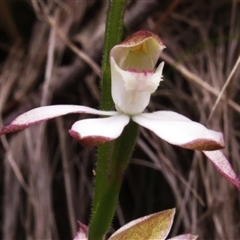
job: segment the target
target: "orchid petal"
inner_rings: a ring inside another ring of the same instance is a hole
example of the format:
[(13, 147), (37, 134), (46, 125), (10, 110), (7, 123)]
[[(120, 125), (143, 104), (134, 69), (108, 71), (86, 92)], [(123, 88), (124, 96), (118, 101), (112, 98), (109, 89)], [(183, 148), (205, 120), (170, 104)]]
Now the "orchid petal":
[(114, 140), (115, 139), (120, 136), (125, 126), (129, 123), (130, 119), (130, 117), (126, 115), (119, 115), (121, 114), (113, 116), (107, 118), (89, 119), (81, 120), (74, 123), (71, 129), (69, 132), (72, 137), (78, 141), (84, 146), (95, 146), (102, 143)]
[(93, 114), (110, 116), (118, 114), (114, 111), (103, 111), (94, 109), (89, 107), (77, 105), (51, 105), (53, 106), (48, 106), (40, 107), (36, 108), (22, 114), (16, 118), (8, 125), (2, 128), (1, 132), (0, 130), (0, 135), (17, 131), (22, 130), (33, 125), (38, 123), (44, 121), (64, 115), (80, 113)]
[(175, 145), (183, 147), (183, 148), (199, 150), (216, 150), (224, 147), (224, 142), (223, 138), (222, 133), (210, 130), (205, 127), (199, 123), (192, 121), (186, 117), (177, 113), (169, 111), (159, 111), (151, 113), (143, 113), (132, 117), (133, 121), (134, 121), (140, 125), (147, 128), (152, 131), (158, 136), (168, 142)]
[(149, 239), (164, 240), (167, 236), (169, 233), (172, 226), (173, 221), (175, 212), (175, 209), (170, 209), (164, 211), (152, 214), (139, 218), (128, 223), (122, 227), (112, 235), (109, 239), (110, 240), (134, 239), (143, 240)]
[[(145, 30), (141, 30), (133, 34), (126, 39), (121, 43), (114, 46), (111, 51), (110, 56), (114, 58), (119, 67), (123, 69), (130, 67), (130, 68), (135, 67), (130, 64), (137, 64), (140, 69), (139, 70), (153, 69), (158, 59), (160, 54), (165, 47), (159, 37), (151, 32)], [(141, 57), (139, 59), (139, 53), (141, 53)]]
[(141, 113), (146, 107), (149, 103), (151, 94), (156, 90), (159, 84), (162, 79), (162, 72), (164, 63), (160, 64), (155, 73), (148, 72), (144, 72), (137, 73), (139, 72), (124, 71), (119, 68), (115, 62), (115, 60), (111, 57), (111, 64), (112, 86), (112, 96), (117, 110), (125, 113), (131, 115)]
[(209, 159), (220, 173), (229, 181), (233, 184), (240, 190), (240, 180), (237, 176), (232, 168), (232, 167), (229, 162), (224, 155), (220, 150), (215, 150), (217, 151), (203, 151), (203, 152)]
[(84, 224), (79, 221), (78, 220), (79, 226), (79, 230), (73, 240), (88, 240), (88, 227)]
[(138, 94), (142, 92), (147, 92), (150, 94), (156, 91), (156, 90), (159, 85), (160, 81), (162, 81), (162, 73), (164, 65), (164, 62), (160, 63), (155, 72), (148, 70), (150, 71), (141, 71), (129, 70), (125, 71), (120, 68), (119, 67), (116, 63), (113, 57), (111, 57), (111, 62), (112, 70), (114, 70), (112, 74), (112, 81), (114, 82), (116, 77), (120, 78), (120, 79), (125, 90), (125, 91), (129, 92), (134, 91), (138, 93)]

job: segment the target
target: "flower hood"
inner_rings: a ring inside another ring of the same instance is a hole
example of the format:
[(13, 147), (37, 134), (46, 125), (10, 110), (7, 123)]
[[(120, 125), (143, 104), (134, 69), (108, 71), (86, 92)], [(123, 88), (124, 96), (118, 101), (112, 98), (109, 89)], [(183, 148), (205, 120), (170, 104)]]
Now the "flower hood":
[(117, 111), (130, 115), (134, 115), (143, 112), (146, 107), (149, 103), (151, 94), (156, 91), (162, 78), (162, 72), (164, 63), (161, 63), (155, 71), (156, 64), (162, 51), (165, 47), (162, 43), (158, 36), (148, 31), (139, 31), (121, 43), (113, 47), (110, 54), (110, 58), (112, 82), (112, 97)]

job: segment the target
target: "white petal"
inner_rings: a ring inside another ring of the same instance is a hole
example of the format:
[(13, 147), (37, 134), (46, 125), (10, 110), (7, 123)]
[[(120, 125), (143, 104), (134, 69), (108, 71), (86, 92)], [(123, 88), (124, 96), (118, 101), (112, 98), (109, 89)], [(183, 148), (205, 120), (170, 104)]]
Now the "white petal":
[(132, 117), (133, 120), (142, 126), (147, 128), (152, 131), (161, 138), (172, 144), (180, 146), (185, 148), (199, 150), (214, 150), (219, 149), (224, 147), (224, 143), (222, 133), (214, 131), (208, 129), (202, 125), (196, 122), (192, 121), (186, 117), (174, 112), (168, 111), (160, 111), (152, 113), (145, 113), (138, 115)]
[(73, 240), (88, 240), (88, 227), (84, 224), (79, 221), (78, 220), (79, 226), (79, 230)]
[(115, 139), (120, 136), (125, 126), (129, 123), (130, 119), (130, 117), (126, 115), (119, 115), (121, 114), (113, 116), (107, 118), (89, 119), (77, 121), (72, 127), (69, 131), (70, 135), (82, 144), (82, 145), (87, 146), (93, 146), (106, 142), (111, 141)]
[(8, 125), (3, 128), (0, 132), (0, 135), (4, 134), (21, 130), (31, 126), (37, 123), (44, 121), (64, 115), (68, 114), (79, 113), (84, 113), (101, 115), (105, 115), (109, 116), (116, 115), (117, 113), (113, 111), (103, 111), (94, 109), (89, 107), (77, 105), (53, 105), (51, 106), (46, 106), (33, 109), (27, 112), (22, 114), (15, 119)]
[(162, 79), (162, 71), (164, 63), (160, 64), (155, 73), (143, 72), (138, 72), (124, 71), (120, 69), (113, 58), (111, 56), (111, 66), (112, 88), (112, 96), (117, 110), (125, 113), (131, 115), (137, 114), (143, 112), (146, 107), (149, 103), (151, 94), (156, 90), (159, 84)]
[(124, 71), (119, 68), (118, 67), (118, 71), (121, 73), (126, 91), (144, 92), (148, 92), (151, 93), (155, 92), (157, 88), (159, 85), (160, 81), (162, 81), (162, 71), (164, 66), (164, 62), (162, 62), (158, 67), (155, 73), (150, 71), (151, 72), (145, 71), (141, 72), (131, 71)]
[(229, 181), (233, 184), (240, 190), (240, 181), (239, 179), (232, 168), (232, 167), (229, 162), (224, 155), (220, 150), (215, 150), (217, 151), (203, 151), (203, 152), (209, 159), (221, 174)]

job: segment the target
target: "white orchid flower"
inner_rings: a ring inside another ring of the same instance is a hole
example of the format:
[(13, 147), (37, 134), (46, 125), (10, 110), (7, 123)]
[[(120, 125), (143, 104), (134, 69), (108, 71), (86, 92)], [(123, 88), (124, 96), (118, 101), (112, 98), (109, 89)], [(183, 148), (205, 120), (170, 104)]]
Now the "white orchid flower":
[(169, 143), (185, 148), (195, 150), (201, 150), (213, 163), (220, 173), (240, 189), (240, 181), (233, 170), (230, 164), (223, 154), (219, 149), (224, 148), (224, 142), (222, 133), (210, 130), (198, 123), (193, 121), (186, 117), (171, 111), (159, 111), (151, 113), (142, 113), (149, 103), (151, 94), (156, 90), (162, 79), (163, 62), (155, 70), (155, 66), (162, 50), (165, 48), (158, 36), (148, 31), (139, 31), (131, 36), (121, 43), (113, 47), (110, 54), (112, 85), (112, 97), (117, 111), (107, 111), (97, 110), (89, 107), (77, 105), (55, 105), (36, 108), (25, 113), (19, 116), (0, 131), (0, 135), (24, 129), (37, 123), (68, 114), (79, 113), (83, 113), (107, 116), (107, 118), (98, 118), (82, 120), (75, 122), (69, 132), (72, 137), (79, 141), (82, 145), (89, 146), (93, 146), (116, 139), (120, 136), (124, 128), (131, 120), (152, 131), (158, 136)]

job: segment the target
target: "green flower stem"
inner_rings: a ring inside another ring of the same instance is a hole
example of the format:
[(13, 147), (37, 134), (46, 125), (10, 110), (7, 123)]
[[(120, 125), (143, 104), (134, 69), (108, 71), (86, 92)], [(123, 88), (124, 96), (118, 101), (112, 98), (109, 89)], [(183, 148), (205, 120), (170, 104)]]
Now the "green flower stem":
[[(97, 205), (93, 209), (93, 213), (91, 222), (89, 228), (89, 240), (102, 240), (110, 225), (115, 212), (117, 206), (120, 189), (122, 181), (123, 174), (128, 162), (134, 148), (135, 144), (138, 134), (138, 126), (135, 122), (131, 121), (125, 128), (123, 132), (119, 138), (115, 140), (112, 150), (112, 158), (107, 158), (108, 161), (107, 172), (106, 174), (106, 168), (104, 172), (105, 173), (104, 178), (105, 181), (102, 186), (101, 191), (99, 191), (98, 202), (94, 203)], [(96, 180), (96, 187), (99, 174), (97, 171)], [(96, 198), (96, 194), (94, 197)]]
[[(123, 159), (114, 152), (119, 152), (120, 148), (123, 152), (126, 150), (121, 148), (121, 144), (117, 148), (110, 143), (106, 143), (99, 147), (96, 171), (96, 178), (93, 203), (92, 215), (89, 227), (89, 240), (102, 240), (110, 225), (116, 209), (120, 189), (122, 176), (124, 169), (124, 164), (118, 162), (118, 159)], [(126, 0), (109, 0), (109, 6), (106, 25), (104, 47), (103, 66), (102, 97), (101, 108), (105, 110), (112, 110), (114, 105), (111, 95), (111, 72), (109, 58), (110, 51), (114, 45), (120, 42), (122, 37), (123, 19), (124, 11), (126, 3)], [(124, 159), (123, 162), (127, 162), (131, 154), (129, 153), (128, 159)], [(116, 142), (121, 142), (122, 135)], [(116, 163), (121, 165), (121, 169), (117, 167)], [(133, 143), (131, 148), (133, 150)], [(124, 128), (128, 130), (128, 127)], [(113, 152), (111, 152), (112, 148)]]
[(110, 52), (113, 46), (114, 46), (119, 43), (122, 39), (123, 23), (124, 12), (126, 3), (126, 0), (109, 0), (109, 7), (107, 16), (105, 33), (104, 50), (103, 60), (102, 67), (102, 74), (103, 78), (102, 85), (102, 97), (101, 108), (104, 110), (112, 110), (114, 105), (113, 102), (111, 95), (111, 72), (109, 58)]
[(134, 122), (131, 120), (129, 124), (127, 125), (119, 138), (115, 140), (114, 144), (113, 145), (112, 160), (110, 170), (111, 168), (111, 174), (112, 174), (116, 173), (118, 168), (120, 168), (122, 174), (126, 167), (128, 163), (131, 156), (132, 152), (134, 149), (138, 134), (138, 124)]

